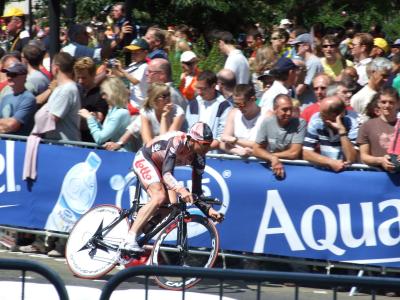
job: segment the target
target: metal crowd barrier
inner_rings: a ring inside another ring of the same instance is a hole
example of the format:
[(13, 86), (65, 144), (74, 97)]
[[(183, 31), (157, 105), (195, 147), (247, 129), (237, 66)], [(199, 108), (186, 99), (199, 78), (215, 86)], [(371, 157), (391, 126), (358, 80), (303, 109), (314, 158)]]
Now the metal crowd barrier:
[[(345, 287), (349, 288), (355, 286), (370, 291), (371, 295), (371, 299), (375, 299), (378, 290), (392, 291), (396, 292), (400, 291), (400, 279), (385, 277), (362, 277), (343, 275), (327, 275), (303, 273), (265, 271), (243, 270), (234, 270), (194, 268), (163, 266), (141, 266), (126, 269), (119, 272), (109, 279), (103, 288), (100, 300), (109, 300), (114, 290), (123, 282), (133, 277), (140, 276), (145, 276), (145, 300), (149, 297), (148, 293), (150, 276), (159, 275), (184, 278), (195, 277), (205, 279), (212, 279), (219, 282), (219, 299), (223, 299), (224, 293), (224, 282), (231, 281), (241, 281), (255, 283), (257, 287), (255, 292), (257, 300), (261, 299), (261, 289), (263, 283), (272, 283), (277, 284), (290, 283), (294, 285), (294, 299), (299, 299), (299, 293), (300, 287), (305, 287), (332, 288), (332, 299), (338, 299), (338, 287)], [(186, 290), (182, 290), (182, 299), (185, 299)]]
[[(20, 270), (22, 274), (20, 277), (22, 285), (21, 286), (22, 290), (21, 299), (24, 300), (25, 298), (25, 290), (26, 276), (26, 272), (34, 272), (39, 274), (46, 278), (55, 288), (59, 296), (59, 300), (67, 300), (69, 299), (67, 291), (64, 283), (60, 276), (54, 271), (48, 267), (38, 262), (20, 259), (0, 259), (0, 270), (12, 270), (16, 271)], [(27, 298), (31, 298), (28, 295)]]

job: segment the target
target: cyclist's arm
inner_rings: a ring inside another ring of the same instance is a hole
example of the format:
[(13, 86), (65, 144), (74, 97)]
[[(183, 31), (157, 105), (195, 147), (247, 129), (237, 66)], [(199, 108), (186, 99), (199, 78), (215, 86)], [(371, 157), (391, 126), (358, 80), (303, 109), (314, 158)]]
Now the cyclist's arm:
[(162, 174), (163, 180), (168, 190), (172, 190), (178, 193), (179, 194), (186, 192), (186, 190), (176, 179), (173, 175), (174, 167), (175, 167), (176, 155), (176, 150), (173, 146), (173, 145), (168, 147), (166, 155), (163, 163), (162, 170)]

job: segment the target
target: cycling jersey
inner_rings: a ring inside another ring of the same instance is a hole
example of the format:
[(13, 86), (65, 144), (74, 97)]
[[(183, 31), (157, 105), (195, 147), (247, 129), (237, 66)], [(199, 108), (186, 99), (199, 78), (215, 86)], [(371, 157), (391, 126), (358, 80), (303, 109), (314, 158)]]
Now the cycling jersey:
[(202, 195), (201, 183), (201, 179), (205, 166), (205, 157), (190, 150), (187, 144), (188, 139), (186, 133), (177, 131), (164, 134), (155, 138), (149, 142), (138, 151), (133, 162), (133, 168), (146, 190), (152, 183), (161, 182), (170, 190), (178, 192), (184, 188), (176, 179), (173, 175), (174, 167), (188, 165), (192, 166), (192, 192), (198, 195)]

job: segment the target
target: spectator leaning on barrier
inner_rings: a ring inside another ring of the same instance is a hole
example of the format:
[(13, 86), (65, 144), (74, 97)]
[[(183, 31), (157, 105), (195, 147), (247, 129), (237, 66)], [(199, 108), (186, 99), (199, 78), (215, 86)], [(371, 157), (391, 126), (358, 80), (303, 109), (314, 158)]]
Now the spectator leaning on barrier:
[[(103, 81), (100, 87), (101, 89), (101, 95), (108, 105), (108, 110), (107, 115), (104, 120), (103, 125), (99, 122), (94, 114), (83, 108), (79, 110), (79, 115), (85, 119), (91, 134), (94, 140), (99, 146), (109, 141), (117, 142), (124, 133), (126, 128), (130, 123), (131, 119), (128, 110), (126, 109), (128, 98), (128, 91), (122, 80), (115, 76), (111, 76)], [(125, 150), (132, 150), (129, 142), (123, 146)]]
[(214, 140), (211, 144), (211, 149), (218, 149), (220, 140), (225, 126), (228, 113), (231, 108), (231, 104), (216, 90), (217, 78), (214, 72), (208, 71), (204, 71), (199, 74), (196, 85), (197, 95), (196, 100), (190, 101), (186, 111), (186, 117), (188, 128), (190, 128), (195, 123), (199, 121), (206, 123), (211, 129), (213, 133)]
[(261, 159), (271, 163), (272, 172), (277, 176), (283, 178), (285, 175), (284, 167), (280, 159), (288, 159), (292, 160), (301, 158), (302, 145), (306, 130), (306, 122), (302, 119), (293, 117), (293, 105), (292, 100), (287, 94), (278, 94), (274, 100), (274, 115), (267, 117), (261, 124), (253, 148), (253, 155)]
[(70, 54), (63, 52), (54, 55), (52, 66), (52, 73), (57, 83), (57, 87), (54, 89), (49, 98), (48, 103), (49, 112), (53, 117), (56, 123), (56, 130), (44, 134), (44, 138), (58, 140), (80, 141), (80, 119), (78, 113), (81, 106), (80, 103), (80, 97), (77, 85), (73, 79), (73, 73), (74, 59)]
[(397, 119), (397, 112), (400, 107), (400, 101), (397, 91), (391, 87), (385, 87), (378, 94), (378, 112), (379, 116), (365, 122), (361, 127), (358, 135), (357, 142), (359, 144), (361, 161), (367, 165), (380, 167), (387, 171), (391, 172), (395, 170), (395, 166), (391, 161), (388, 153), (390, 141), (394, 138), (395, 126)]
[(6, 74), (9, 85), (12, 89), (12, 93), (5, 96), (0, 103), (0, 133), (5, 133), (21, 135), (28, 135), (33, 127), (34, 122), (33, 118), (36, 111), (37, 110), (35, 98), (32, 93), (25, 89), (25, 84), (28, 72), (26, 66), (18, 62), (14, 62), (13, 64), (3, 67), (0, 71)]
[(256, 103), (255, 90), (252, 84), (238, 84), (233, 91), (233, 106), (234, 108), (229, 111), (226, 122), (223, 134), (221, 138), (220, 149), (230, 154), (234, 154), (246, 157), (252, 155), (253, 151), (253, 146), (258, 130), (263, 119), (260, 108)]
[[(4, 79), (0, 84), (1, 89), (0, 90), (0, 103), (4, 97), (5, 96), (13, 93), (12, 89), (10, 85), (7, 77), (5, 73), (2, 73)], [(12, 54), (7, 54), (2, 57), (1, 62), (1, 66), (4, 70), (5, 69), (12, 65), (16, 63), (21, 63), (20, 59), (16, 56)]]
[(21, 9), (14, 7), (10, 7), (2, 17), (6, 21), (7, 27), (7, 33), (13, 38), (9, 42), (7, 49), (9, 51), (17, 51), (21, 52), (24, 46), (28, 44), (30, 37), (29, 32), (25, 28), (25, 18), (24, 13)]
[(355, 111), (361, 115), (361, 122), (363, 123), (368, 119), (365, 114), (365, 110), (367, 105), (371, 100), (374, 95), (384, 86), (388, 79), (391, 72), (392, 65), (391, 61), (383, 57), (379, 57), (372, 60), (367, 66), (367, 72), (369, 77), (368, 84), (366, 85), (358, 92), (351, 98), (351, 105)]
[[(81, 108), (88, 110), (98, 121), (98, 122), (102, 123), (104, 119), (107, 114), (108, 108), (107, 102), (101, 97), (100, 87), (96, 83), (95, 79), (96, 75), (96, 66), (94, 62), (91, 58), (87, 57), (82, 57), (75, 62), (74, 67), (75, 80), (78, 84), (79, 89), (80, 93), (81, 103)], [(81, 133), (81, 137), (82, 141), (89, 142), (94, 142), (93, 138), (87, 125), (87, 120), (81, 119), (80, 129)]]
[(357, 158), (357, 148), (355, 144), (358, 132), (358, 122), (355, 116), (346, 111), (344, 102), (338, 96), (326, 97), (321, 101), (320, 112), (313, 115), (308, 125), (306, 134), (303, 145), (303, 158), (313, 164), (331, 169), (336, 172), (342, 171), (346, 167), (355, 162)]

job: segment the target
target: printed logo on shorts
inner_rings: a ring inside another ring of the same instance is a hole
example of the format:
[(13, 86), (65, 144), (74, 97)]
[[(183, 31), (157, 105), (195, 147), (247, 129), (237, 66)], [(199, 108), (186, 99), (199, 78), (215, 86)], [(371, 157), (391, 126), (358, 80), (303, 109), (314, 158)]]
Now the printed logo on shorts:
[(140, 159), (136, 161), (134, 165), (138, 169), (140, 174), (142, 177), (143, 178), (147, 180), (152, 180), (151, 171), (147, 165), (146, 167), (144, 163), (145, 161), (144, 159)]

